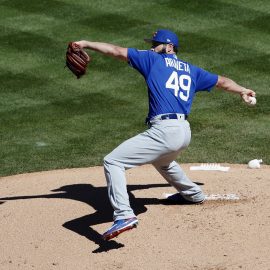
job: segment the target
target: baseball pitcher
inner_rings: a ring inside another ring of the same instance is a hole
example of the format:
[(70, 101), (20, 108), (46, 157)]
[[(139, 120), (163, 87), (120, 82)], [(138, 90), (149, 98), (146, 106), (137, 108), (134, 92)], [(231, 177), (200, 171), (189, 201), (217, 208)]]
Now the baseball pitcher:
[(143, 76), (147, 86), (149, 101), (149, 111), (146, 121), (148, 129), (142, 133), (125, 141), (104, 158), (104, 169), (107, 182), (109, 199), (114, 210), (114, 224), (102, 235), (105, 240), (111, 239), (123, 232), (137, 226), (138, 221), (130, 205), (126, 185), (125, 170), (145, 164), (152, 164), (170, 185), (174, 187), (182, 198), (191, 203), (202, 203), (206, 199), (200, 187), (189, 179), (175, 160), (179, 153), (189, 145), (191, 138), (190, 124), (187, 120), (195, 94), (199, 91), (210, 91), (215, 86), (229, 92), (239, 94), (246, 103), (250, 103), (250, 97), (255, 97), (255, 92), (240, 85), (230, 79), (207, 71), (183, 60), (178, 57), (179, 42), (176, 34), (168, 30), (160, 29), (149, 39), (144, 40), (152, 45), (150, 50), (140, 50), (133, 48), (126, 48), (106, 43), (86, 41), (85, 40), (74, 42), (82, 49), (90, 49), (126, 62)]

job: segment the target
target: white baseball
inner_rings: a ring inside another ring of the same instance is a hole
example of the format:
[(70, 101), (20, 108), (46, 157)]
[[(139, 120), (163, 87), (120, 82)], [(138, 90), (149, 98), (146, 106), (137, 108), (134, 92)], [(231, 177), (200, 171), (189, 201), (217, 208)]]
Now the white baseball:
[(249, 104), (251, 105), (255, 105), (256, 103), (256, 98), (254, 97), (249, 97)]
[(252, 169), (256, 169), (260, 168), (261, 165), (259, 164), (263, 162), (262, 159), (253, 159), (255, 160), (250, 160), (248, 163), (248, 167)]

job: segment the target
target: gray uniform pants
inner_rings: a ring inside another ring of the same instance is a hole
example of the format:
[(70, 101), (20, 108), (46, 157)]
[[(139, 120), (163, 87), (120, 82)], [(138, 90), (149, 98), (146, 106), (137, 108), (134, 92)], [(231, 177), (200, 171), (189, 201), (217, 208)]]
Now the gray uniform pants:
[(172, 119), (168, 120), (156, 120), (149, 129), (142, 133), (125, 141), (104, 158), (104, 169), (107, 182), (109, 199), (114, 210), (114, 220), (124, 219), (136, 216), (130, 206), (126, 183), (125, 170), (145, 164), (152, 164), (167, 181), (170, 184), (186, 199), (193, 202), (198, 202), (203, 200), (205, 196), (199, 186), (192, 182), (185, 174), (179, 165), (174, 161), (179, 153), (189, 145), (191, 138), (190, 124), (185, 120)]

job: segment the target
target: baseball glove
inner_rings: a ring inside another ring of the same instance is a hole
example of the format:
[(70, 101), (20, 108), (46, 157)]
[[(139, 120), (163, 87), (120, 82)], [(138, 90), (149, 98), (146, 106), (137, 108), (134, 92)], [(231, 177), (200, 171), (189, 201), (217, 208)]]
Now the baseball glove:
[(74, 42), (70, 42), (68, 45), (66, 55), (66, 65), (69, 69), (77, 78), (78, 79), (83, 75), (86, 73), (87, 66), (90, 61), (90, 57), (89, 56), (79, 45)]

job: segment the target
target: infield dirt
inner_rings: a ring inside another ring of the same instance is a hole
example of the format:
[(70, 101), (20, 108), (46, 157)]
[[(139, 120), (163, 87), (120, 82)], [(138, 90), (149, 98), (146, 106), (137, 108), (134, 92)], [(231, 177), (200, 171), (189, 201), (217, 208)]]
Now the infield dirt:
[(206, 194), (237, 194), (241, 200), (229, 201), (208, 201), (201, 205), (170, 205), (161, 200), (162, 193), (173, 193), (175, 189), (171, 188), (152, 166), (148, 165), (127, 171), (128, 187), (132, 207), (135, 211), (139, 220), (138, 228), (131, 230), (108, 242), (102, 240), (101, 235), (112, 223), (112, 211), (107, 196), (107, 189), (102, 167), (60, 170), (11, 176), (0, 178), (0, 269), (113, 269), (213, 269), (240, 269), (265, 270), (270, 268), (270, 166), (263, 165), (260, 169), (248, 169), (246, 165), (221, 164), (230, 167), (229, 172), (209, 171), (189, 171), (191, 164), (183, 164), (182, 167), (191, 179), (199, 184)]

